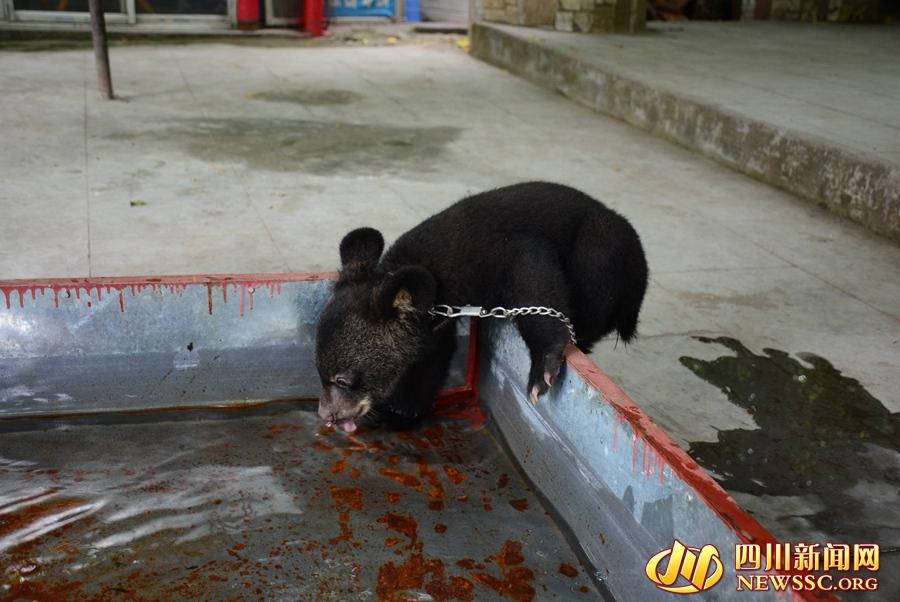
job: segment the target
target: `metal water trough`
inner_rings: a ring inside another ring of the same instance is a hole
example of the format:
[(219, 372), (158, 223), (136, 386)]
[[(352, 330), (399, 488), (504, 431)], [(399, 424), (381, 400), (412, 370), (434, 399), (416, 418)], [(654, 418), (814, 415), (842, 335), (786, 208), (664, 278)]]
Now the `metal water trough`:
[(650, 600), (674, 597), (658, 589), (645, 574), (646, 561), (678, 540), (690, 546), (716, 545), (724, 568), (723, 580), (695, 597), (718, 600), (776, 598), (776, 593), (735, 592), (734, 553), (737, 542), (770, 543), (774, 540), (582, 353), (571, 347), (561, 381), (534, 407), (524, 395), (529, 356), (512, 323), (482, 321), (476, 329), (460, 321), (458, 355), (435, 416), (410, 432), (363, 430), (352, 436), (322, 426), (314, 412), (320, 386), (313, 360), (315, 326), (334, 274), (288, 274), (0, 282), (0, 597), (25, 599), (580, 600)]

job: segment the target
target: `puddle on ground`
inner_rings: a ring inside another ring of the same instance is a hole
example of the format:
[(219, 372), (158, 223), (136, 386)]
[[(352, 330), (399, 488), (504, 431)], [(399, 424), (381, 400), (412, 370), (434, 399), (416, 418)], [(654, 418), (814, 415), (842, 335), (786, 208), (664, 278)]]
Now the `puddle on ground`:
[(291, 103), (305, 105), (343, 105), (357, 102), (364, 97), (360, 94), (349, 90), (335, 89), (290, 89), (286, 90), (274, 90), (257, 92), (250, 95), (251, 99), (273, 102)]
[(599, 599), (586, 570), (488, 429), (474, 430), (466, 420), (434, 419), (408, 432), (361, 431), (354, 437), (322, 426), (313, 407), (285, 403), (250, 409), (165, 412), (76, 419), (0, 421), (0, 599), (158, 599), (447, 600), (504, 599), (521, 601)]
[(254, 169), (325, 174), (345, 171), (374, 173), (432, 169), (446, 151), (446, 147), (459, 136), (460, 129), (453, 127), (422, 127), (375, 124), (359, 124), (336, 121), (316, 121), (262, 118), (198, 118), (177, 120), (166, 128), (137, 134), (112, 134), (109, 139), (128, 140), (143, 144), (150, 142), (176, 146), (206, 162), (238, 162)]
[(801, 516), (825, 534), (849, 541), (877, 542), (894, 546), (900, 544), (900, 528), (894, 508), (900, 485), (900, 413), (892, 413), (857, 381), (844, 375), (825, 359), (810, 353), (797, 354), (798, 360), (781, 350), (765, 349), (759, 356), (735, 339), (696, 337), (702, 342), (723, 345), (735, 353), (709, 361), (683, 356), (679, 361), (697, 376), (721, 389), (731, 402), (749, 411), (759, 428), (719, 431), (717, 442), (692, 442), (688, 453), (712, 473), (727, 490), (759, 496), (818, 496), (822, 510)]

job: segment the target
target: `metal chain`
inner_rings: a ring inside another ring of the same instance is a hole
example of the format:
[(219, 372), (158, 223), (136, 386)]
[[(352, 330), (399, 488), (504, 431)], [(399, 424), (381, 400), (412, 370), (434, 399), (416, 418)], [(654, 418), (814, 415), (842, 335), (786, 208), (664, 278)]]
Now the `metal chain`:
[(552, 317), (558, 319), (566, 326), (573, 344), (577, 343), (574, 327), (568, 317), (558, 310), (549, 307), (539, 306), (532, 306), (513, 308), (495, 307), (489, 310), (479, 306), (464, 306), (436, 305), (427, 312), (433, 316), (441, 316), (450, 318), (465, 317), (488, 318), (497, 318), (504, 319), (517, 316), (535, 315)]

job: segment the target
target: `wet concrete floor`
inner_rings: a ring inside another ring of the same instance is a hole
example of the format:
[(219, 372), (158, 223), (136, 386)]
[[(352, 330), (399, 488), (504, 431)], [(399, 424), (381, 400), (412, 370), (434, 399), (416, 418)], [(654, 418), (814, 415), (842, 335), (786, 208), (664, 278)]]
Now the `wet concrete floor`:
[(808, 506), (783, 511), (782, 521), (803, 521), (833, 542), (878, 542), (883, 553), (880, 595), (889, 600), (900, 593), (900, 413), (891, 412), (858, 381), (841, 373), (826, 359), (810, 352), (793, 355), (779, 349), (766, 348), (758, 355), (732, 337), (696, 337), (699, 342), (722, 347), (726, 354), (709, 361), (683, 355), (679, 361), (697, 376), (719, 388), (732, 403), (748, 412), (756, 424), (751, 428), (735, 428), (718, 431), (716, 441), (691, 441), (688, 452), (721, 483), (726, 490), (764, 500), (807, 499)]

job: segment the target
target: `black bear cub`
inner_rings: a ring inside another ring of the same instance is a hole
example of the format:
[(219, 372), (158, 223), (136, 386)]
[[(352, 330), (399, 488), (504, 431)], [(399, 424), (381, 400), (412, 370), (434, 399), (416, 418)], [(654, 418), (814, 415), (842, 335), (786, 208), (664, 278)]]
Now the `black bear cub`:
[[(647, 282), (647, 266), (639, 236), (625, 218), (577, 189), (551, 183), (533, 182), (504, 187), (465, 198), (406, 232), (382, 257), (384, 242), (380, 232), (364, 227), (348, 233), (340, 244), (341, 272), (317, 329), (316, 363), (324, 389), (318, 405), (321, 418), (352, 433), (362, 419), (402, 426), (427, 413), (445, 379), (456, 341), (452, 320), (428, 314), (434, 304), (517, 307), (546, 305), (562, 312), (573, 322), (579, 348), (587, 352), (598, 339), (615, 330), (626, 343), (634, 336)], [(514, 318), (531, 355), (531, 368), (526, 390), (533, 402), (548, 390), (559, 372), (570, 335), (563, 322), (548, 316), (521, 316)]]

